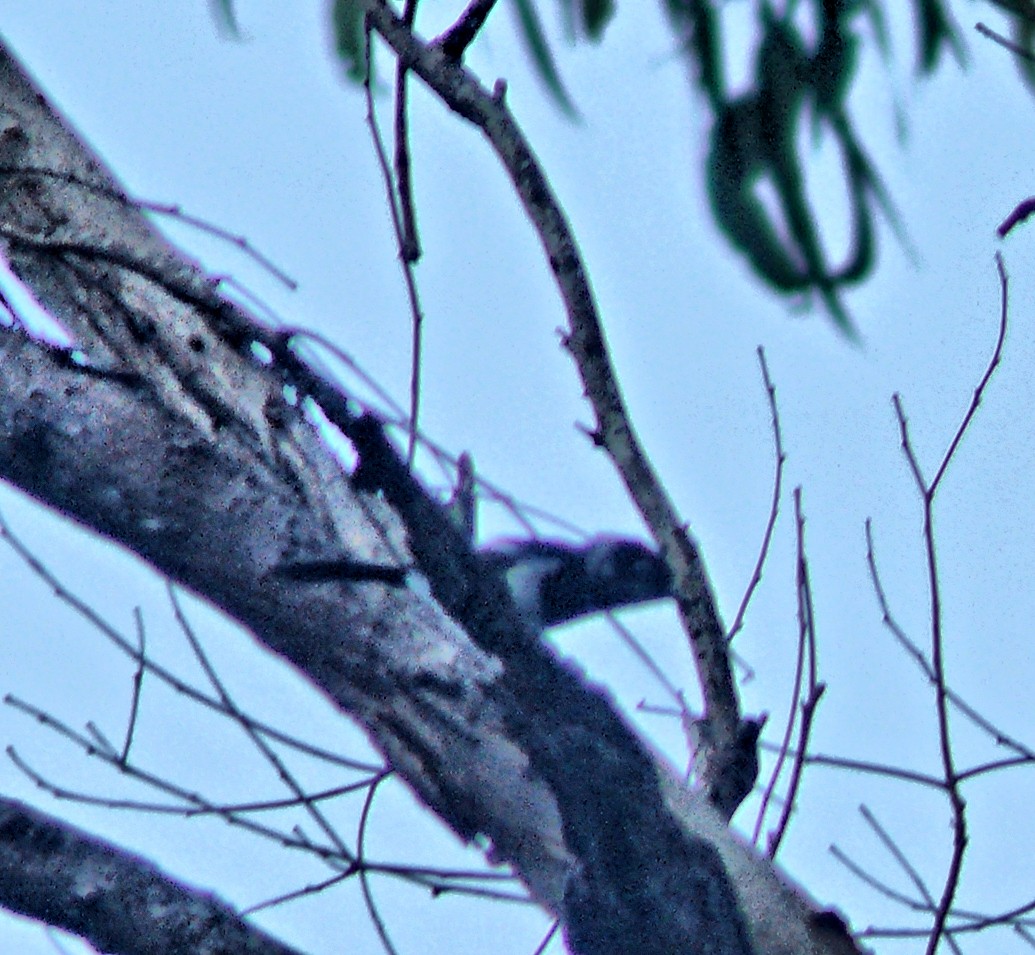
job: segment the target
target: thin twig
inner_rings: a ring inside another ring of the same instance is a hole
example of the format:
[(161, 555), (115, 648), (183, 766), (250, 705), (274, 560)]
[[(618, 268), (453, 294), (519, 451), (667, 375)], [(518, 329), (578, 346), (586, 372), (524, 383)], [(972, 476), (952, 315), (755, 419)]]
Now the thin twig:
[(331, 888), (352, 877), (356, 874), (356, 866), (351, 866), (346, 869), (331, 876), (317, 883), (310, 883), (303, 887), (277, 896), (241, 909), (239, 914), (243, 917), (293, 901), (300, 898), (318, 894)]
[(953, 826), (953, 848), (943, 887), (941, 899), (934, 916), (932, 930), (928, 940), (927, 955), (934, 955), (945, 932), (946, 921), (958, 886), (966, 844), (966, 825), (965, 808), (954, 763), (947, 701), (940, 585), (933, 522), (933, 502), (938, 480), (945, 471), (940, 468), (938, 476), (929, 486), (925, 484), (910, 440), (907, 420), (897, 393), (893, 400), (900, 428), (902, 446), (922, 495), (924, 516), (923, 533), (930, 603), (931, 665), (934, 676), (935, 704), (938, 727), (938, 738), (945, 788), (952, 808)]
[[(798, 703), (802, 696), (802, 689), (806, 652), (806, 642), (803, 628), (799, 627), (795, 672), (792, 682), (792, 688), (788, 716), (781, 741), (774, 745), (777, 756), (764, 790), (756, 817), (752, 838), (752, 842), (757, 844), (771, 803), (774, 799), (778, 782), (783, 770), (784, 763), (792, 753), (796, 763), (800, 764), (807, 754), (801, 751), (794, 751), (790, 745), (797, 719)], [(793, 806), (790, 799), (784, 801), (781, 817), (768, 839), (771, 859), (781, 839), (783, 831), (788, 825)], [(800, 600), (801, 596), (799, 591), (799, 621), (801, 612)]]
[(779, 503), (782, 492), (782, 479), (786, 456), (783, 447), (778, 408), (775, 393), (775, 387), (770, 376), (763, 347), (758, 345), (757, 352), (762, 376), (770, 409), (774, 446), (775, 468), (771, 506), (757, 560), (747, 587), (728, 633), (727, 639), (731, 644), (742, 627), (745, 613), (755, 591), (761, 580), (763, 568), (767, 559), (776, 522), (779, 512)]
[[(228, 715), (219, 699), (205, 694), (161, 665), (143, 657), (133, 644), (86, 603), (68, 590), (54, 574), (42, 563), (14, 533), (0, 512), (0, 536), (44, 583), (53, 591), (55, 597), (67, 604), (134, 662), (144, 666), (146, 670), (186, 698), (224, 715)], [(374, 775), (384, 771), (384, 766), (351, 759), (301, 740), (265, 722), (247, 717), (249, 724), (269, 738), (309, 756), (343, 768)]]
[(555, 919), (544, 937), (531, 955), (543, 955), (552, 940), (556, 935), (560, 928), (561, 923), (559, 919)]
[[(356, 861), (335, 828), (307, 793), (263, 736), (250, 725), (230, 695), (204, 650), (179, 601), (176, 589), (169, 582), (167, 590), (175, 618), (191, 649), (212, 686), (222, 701), (227, 713), (242, 729), (262, 756), (328, 839), (336, 848), (339, 855), (351, 863)], [(368, 792), (376, 787), (383, 776), (378, 776), (371, 782)]]
[[(923, 672), (929, 681), (934, 684), (935, 675), (927, 658), (913, 640), (908, 636), (892, 614), (876, 562), (871, 519), (865, 521), (865, 532), (867, 544), (867, 562), (872, 582), (882, 613), (882, 622)], [(947, 688), (947, 694), (954, 707), (975, 725), (991, 736), (997, 745), (1007, 746), (1014, 750), (1026, 761), (1035, 760), (1035, 751), (988, 720), (951, 688)], [(960, 773), (961, 780), (967, 773)]]
[(881, 842), (903, 870), (918, 891), (926, 906), (925, 910), (933, 912), (935, 908), (935, 901), (924, 880), (918, 871), (888, 832), (880, 823), (870, 809), (865, 805), (860, 805), (859, 812)]
[[(948, 917), (948, 906), (943, 898), (936, 907), (935, 901), (919, 871), (912, 864), (896, 842), (882, 826), (866, 805), (860, 805), (860, 812), (865, 820), (914, 885), (930, 911), (934, 912), (938, 939), (944, 936), (947, 942), (956, 955), (960, 955), (960, 950), (952, 935), (945, 931), (945, 923)], [(934, 953), (930, 943), (935, 937), (933, 931), (928, 944), (928, 951)]]
[[(397, 187), (393, 177), (387, 154), (377, 121), (373, 95), (371, 72), (371, 57), (372, 36), (371, 21), (369, 13), (364, 22), (365, 42), (366, 46), (364, 86), (367, 108), (366, 117), (385, 186), (386, 196), (397, 243), (399, 258), (410, 307), (412, 330), (410, 391), (410, 430), (407, 455), (407, 464), (412, 467), (416, 449), (420, 396), (420, 379), (422, 356), (422, 334), (423, 316), (413, 268), (413, 260), (407, 257), (406, 235)], [(406, 66), (406, 62), (400, 58), (398, 69), (403, 70)], [(402, 24), (405, 29), (409, 31), (408, 25)]]
[(291, 277), (251, 244), (245, 236), (230, 232), (203, 219), (184, 212), (180, 204), (165, 204), (129, 197), (129, 202), (144, 210), (172, 217), (203, 232), (210, 234), (235, 247), (252, 259), (289, 290), (294, 291), (298, 290), (298, 282)]
[(374, 925), (383, 946), (389, 955), (398, 955), (388, 935), (386, 926), (379, 912), (370, 887), (368, 873), (362, 863), (364, 858), (366, 833), (377, 783), (368, 792), (361, 812), (357, 835), (357, 861), (360, 865), (359, 873), (361, 887), (368, 913)]
[[(767, 856), (775, 858), (788, 827), (802, 779), (816, 709), (826, 687), (818, 681), (818, 670), (814, 610), (806, 553), (804, 532), (805, 522), (801, 504), (801, 487), (794, 490), (797, 557), (797, 583), (799, 614), (799, 675), (796, 681), (796, 699), (800, 697), (800, 676), (803, 661), (807, 661), (807, 692), (801, 705), (801, 726), (797, 751), (794, 760), (781, 817), (775, 830), (768, 839)], [(788, 720), (788, 743), (793, 721)]]
[[(842, 757), (808, 753), (803, 757), (807, 765), (825, 767), (861, 773), (913, 783), (940, 790), (944, 789), (942, 778), (912, 770), (878, 763)], [(765, 744), (768, 749), (779, 750), (783, 748), (775, 744)], [(792, 748), (788, 750), (789, 755), (796, 756), (798, 752)]]
[(1001, 304), (999, 329), (993, 352), (983, 375), (974, 391), (971, 402), (961, 422), (930, 487), (931, 497), (936, 493), (938, 486), (964, 435), (968, 430), (979, 407), (985, 391), (993, 375), (1000, 364), (1008, 324), (1008, 278), (1001, 253), (996, 252), (995, 259), (1000, 285)]
[(1035, 62), (1035, 54), (1030, 50), (1023, 47), (995, 31), (990, 28), (981, 21), (974, 25), (977, 31), (1017, 56), (1030, 62)]
[(1015, 925), (1014, 930), (1031, 948), (1035, 949), (1035, 936), (1023, 927), (1019, 925)]
[[(861, 881), (868, 885), (880, 894), (897, 903), (912, 910), (928, 914), (933, 910), (933, 902), (929, 905), (894, 889), (865, 869), (849, 857), (836, 845), (830, 845), (829, 850), (831, 855)], [(927, 938), (929, 932), (929, 928), (924, 928), (917, 933)]]
[[(395, 154), (395, 181), (401, 216), (402, 231), (399, 253), (403, 261), (409, 263), (417, 262), (421, 256), (421, 246), (417, 229), (414, 208), (411, 169), (409, 137), (407, 81), (408, 69), (400, 59), (396, 66), (394, 136)], [(414, 22), (418, 0), (406, 0), (402, 16), (403, 22), (412, 27)]]
[(1004, 238), (1019, 224), (1027, 220), (1035, 211), (1035, 197), (1031, 197), (1019, 203), (1000, 225), (997, 229), (997, 234), (1000, 238)]
[(93, 721), (88, 721), (85, 725), (85, 730), (93, 739), (96, 744), (97, 750), (112, 758), (118, 758), (118, 752), (107, 737)]
[(923, 533), (929, 592), (931, 645), (930, 670), (933, 676), (939, 745), (944, 786), (952, 811), (953, 843), (951, 856), (927, 947), (927, 955), (934, 955), (940, 940), (946, 933), (946, 923), (959, 885), (968, 838), (967, 833), (966, 806), (960, 787), (960, 775), (955, 765), (949, 716), (950, 699), (945, 669), (942, 606), (934, 527), (934, 503), (941, 482), (963, 438), (973, 421), (985, 390), (1001, 359), (1008, 318), (1008, 279), (1001, 255), (997, 252), (995, 258), (1000, 283), (1001, 301), (999, 330), (992, 356), (931, 483), (925, 481), (910, 438), (908, 423), (899, 394), (892, 397), (900, 432), (901, 445), (923, 503)]
[(134, 672), (130, 712), (120, 761), (124, 763), (128, 760), (138, 716), (144, 671), (143, 659), (146, 659), (146, 635), (141, 608), (137, 605), (134, 609), (134, 617), (138, 642), (139, 659)]
[[(94, 796), (57, 785), (32, 768), (12, 745), (6, 751), (13, 764), (37, 786), (57, 799), (114, 809), (151, 812), (186, 817), (218, 816), (229, 824), (289, 848), (308, 852), (347, 871), (358, 864), (352, 854), (344, 858), (332, 847), (314, 842), (295, 827), (295, 835), (249, 818), (257, 813), (290, 808), (308, 802), (324, 801), (370, 788), (383, 782), (388, 775), (380, 773), (361, 782), (306, 795), (306, 800), (291, 799), (215, 804), (199, 794), (186, 789), (128, 762), (119, 763), (119, 754), (103, 740), (99, 746), (52, 715), (8, 693), (3, 702), (29, 716), (130, 778), (178, 800), (179, 805)], [(501, 901), (527, 903), (531, 901), (528, 895), (477, 886), (471, 882), (515, 882), (513, 874), (402, 865), (365, 860), (362, 867), (370, 872), (401, 878), (437, 894), (456, 893)]]
[(250, 243), (247, 238), (240, 234), (233, 233), (204, 219), (185, 212), (180, 204), (161, 203), (132, 196), (118, 189), (114, 189), (107, 185), (87, 180), (70, 172), (47, 168), (22, 166), (14, 167), (0, 166), (0, 172), (10, 178), (31, 176), (50, 179), (73, 185), (125, 205), (156, 214), (174, 218), (199, 231), (213, 236), (237, 248), (292, 292), (298, 289), (298, 283)]
[(563, 343), (575, 360), (585, 393), (593, 406), (597, 421), (596, 437), (611, 456), (632, 499), (670, 563), (675, 578), (682, 623), (693, 652), (706, 710), (721, 749), (735, 748), (741, 719), (726, 643), (726, 635), (698, 548), (660, 481), (633, 430), (611, 362), (592, 288), (570, 225), (537, 158), (506, 105), (505, 84), (498, 84), (490, 94), (461, 64), (445, 56), (441, 49), (417, 39), (387, 4), (364, 0), (367, 22), (450, 109), (479, 128), (499, 156), (528, 217), (538, 235), (568, 315), (568, 329)]
[[(122, 799), (105, 796), (95, 796), (84, 792), (57, 785), (36, 772), (13, 748), (9, 746), (8, 754), (14, 764), (39, 787), (59, 799), (86, 805), (98, 806), (108, 809), (187, 817), (220, 816), (267, 812), (294, 808), (299, 805), (298, 799), (265, 800), (237, 803), (205, 803), (201, 806), (184, 806), (145, 800)], [(309, 798), (315, 802), (339, 798), (369, 786), (374, 780), (365, 780), (360, 782), (310, 794)], [(93, 752), (109, 756), (106, 747)], [(19, 700), (14, 703), (21, 709)]]
[[(229, 811), (210, 802), (198, 794), (129, 763), (123, 765), (118, 762), (118, 754), (110, 754), (97, 747), (88, 739), (51, 715), (8, 693), (3, 702), (31, 716), (43, 725), (76, 744), (87, 753), (109, 764), (123, 774), (183, 802), (181, 810), (186, 815), (217, 815), (230, 824), (290, 848), (304, 849), (326, 860), (338, 858), (336, 849), (330, 846), (323, 846), (293, 838), (283, 831), (257, 822), (248, 816)], [(41, 774), (31, 770), (13, 746), (7, 746), (8, 757), (39, 786), (58, 798), (73, 798), (74, 793), (47, 781)]]

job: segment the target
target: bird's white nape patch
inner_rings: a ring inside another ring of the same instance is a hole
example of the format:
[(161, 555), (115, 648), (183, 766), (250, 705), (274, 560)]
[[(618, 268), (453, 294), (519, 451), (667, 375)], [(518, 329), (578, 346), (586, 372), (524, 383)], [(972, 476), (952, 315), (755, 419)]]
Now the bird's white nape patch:
[(541, 596), (543, 580), (560, 570), (563, 564), (558, 558), (548, 557), (540, 557), (522, 561), (509, 568), (506, 572), (506, 580), (513, 599), (520, 612), (537, 625), (541, 626), (542, 616)]

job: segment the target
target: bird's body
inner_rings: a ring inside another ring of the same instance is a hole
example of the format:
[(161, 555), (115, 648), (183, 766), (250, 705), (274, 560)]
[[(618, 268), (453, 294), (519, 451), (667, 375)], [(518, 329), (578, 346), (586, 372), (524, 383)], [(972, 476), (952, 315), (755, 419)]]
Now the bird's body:
[(540, 539), (504, 540), (491, 543), (477, 552), (488, 567), (504, 575), (515, 604), (537, 630), (560, 625), (588, 614), (672, 596), (671, 575), (663, 559), (643, 544), (622, 538), (598, 536), (581, 545)]
[[(672, 596), (671, 575), (662, 557), (638, 541), (599, 535), (582, 544), (536, 539), (504, 539), (484, 546), (476, 552), (484, 572), (502, 575), (518, 610), (534, 633), (560, 625), (585, 615)], [(345, 557), (282, 562), (276, 569), (278, 576), (305, 583), (344, 582), (405, 585), (413, 568), (370, 563)]]

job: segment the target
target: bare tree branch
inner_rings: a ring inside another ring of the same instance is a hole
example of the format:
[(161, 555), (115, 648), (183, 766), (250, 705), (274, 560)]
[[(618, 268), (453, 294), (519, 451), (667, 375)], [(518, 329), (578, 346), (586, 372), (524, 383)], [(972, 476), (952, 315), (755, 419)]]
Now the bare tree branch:
[(505, 103), (503, 83), (491, 94), (461, 65), (435, 45), (422, 43), (382, 0), (362, 0), (370, 23), (411, 71), (425, 81), (450, 109), (482, 130), (501, 161), (542, 244), (568, 316), (569, 328), (562, 342), (574, 359), (598, 422), (593, 439), (609, 452), (630, 495), (672, 567), (681, 619), (693, 650), (713, 743), (720, 756), (708, 763), (719, 768), (728, 764), (740, 737), (740, 709), (731, 670), (726, 635), (698, 548), (649, 461), (632, 427), (611, 361), (586, 270), (570, 226), (535, 155)]
[[(219, 295), (213, 283), (159, 236), (96, 158), (86, 151), (4, 50), (0, 55), (0, 230), (12, 268), (67, 330), (76, 344), (68, 351), (40, 345), (18, 329), (0, 329), (0, 474), (53, 507), (131, 549), (247, 626), (267, 647), (295, 664), (365, 728), (397, 773), (461, 838), (488, 837), (494, 860), (512, 864), (539, 902), (563, 918), (571, 947), (582, 955), (649, 951), (715, 955), (773, 955), (857, 951), (846, 930), (731, 834), (703, 794), (687, 791), (616, 713), (607, 697), (554, 657), (514, 607), (504, 581), (486, 569), (441, 505), (424, 491), (371, 415), (356, 416), (346, 396), (313, 374), (280, 336)], [(711, 716), (736, 731), (739, 717), (722, 630), (699, 558), (626, 426), (589, 290), (570, 234), (528, 147), (517, 134), (497, 135), (510, 121), (497, 102), (445, 55), (424, 45), (381, 3), (363, 0), (371, 22), (409, 68), (467, 118), (481, 120), (537, 218), (573, 320), (571, 338), (609, 446), (682, 576), (682, 614), (694, 641)], [(432, 589), (381, 581), (305, 583), (275, 573), (286, 560), (341, 557), (422, 574)], [(346, 475), (306, 416), (310, 398), (353, 445), (360, 465)], [(67, 181), (31, 172), (43, 168), (67, 174)]]
[(158, 951), (168, 953), (240, 953), (244, 955), (291, 955), (298, 952), (242, 921), (228, 906), (207, 894), (190, 889), (170, 880), (144, 859), (134, 857), (18, 802), (0, 798), (0, 898), (6, 908), (85, 937), (100, 951), (147, 955)]

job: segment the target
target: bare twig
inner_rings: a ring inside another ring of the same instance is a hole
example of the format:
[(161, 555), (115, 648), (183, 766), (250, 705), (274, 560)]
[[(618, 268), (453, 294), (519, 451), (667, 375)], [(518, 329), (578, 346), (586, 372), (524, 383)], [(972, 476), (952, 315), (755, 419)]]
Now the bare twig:
[(1007, 327), (1008, 307), (1008, 280), (1001, 255), (997, 253), (995, 259), (1000, 282), (1001, 308), (999, 331), (992, 356), (934, 477), (929, 483), (925, 480), (909, 435), (908, 423), (899, 394), (892, 396), (899, 425), (902, 447), (922, 500), (924, 517), (924, 541), (931, 610), (931, 647), (930, 666), (935, 688), (935, 702), (944, 787), (952, 809), (953, 837), (952, 853), (928, 942), (927, 953), (933, 955), (946, 931), (946, 923), (959, 884), (967, 841), (966, 808), (960, 786), (960, 775), (955, 765), (949, 717), (949, 697), (944, 658), (944, 635), (939, 574), (936, 553), (933, 509), (937, 491), (963, 437), (971, 425), (986, 388), (1000, 361)]
[(953, 849), (927, 948), (927, 955), (934, 955), (945, 930), (946, 921), (958, 886), (967, 839), (965, 805), (960, 789), (952, 747), (946, 690), (947, 684), (944, 662), (944, 647), (940, 587), (933, 522), (933, 503), (938, 481), (944, 472), (944, 463), (935, 480), (929, 486), (925, 483), (909, 437), (907, 422), (897, 393), (893, 399), (900, 426), (902, 446), (923, 499), (925, 549), (931, 610), (931, 663), (934, 679), (938, 735), (944, 782), (952, 810), (953, 824)]
[(368, 913), (375, 927), (383, 947), (388, 955), (397, 955), (397, 951), (391, 941), (384, 922), (377, 907), (369, 882), (368, 872), (362, 864), (364, 856), (366, 831), (377, 785), (376, 783), (369, 790), (362, 809), (358, 828), (357, 841), (357, 861), (360, 867), (359, 872), (360, 882), (365, 903)]
[(763, 347), (759, 345), (757, 352), (762, 376), (770, 408), (774, 446), (775, 468), (771, 506), (757, 560), (747, 587), (728, 633), (728, 641), (731, 643), (742, 627), (745, 614), (751, 599), (761, 580), (762, 573), (770, 548), (772, 537), (779, 511), (779, 502), (782, 491), (782, 478), (786, 455), (783, 448), (778, 408), (775, 393), (775, 387), (770, 376)]
[(501, 901), (527, 903), (532, 900), (526, 894), (499, 890), (476, 883), (515, 882), (513, 874), (471, 870), (458, 870), (377, 862), (366, 859), (361, 863), (348, 850), (344, 856), (334, 847), (315, 842), (295, 827), (293, 834), (251, 819), (254, 814), (324, 802), (380, 785), (389, 774), (382, 772), (356, 783), (288, 799), (216, 804), (198, 793), (177, 785), (129, 762), (121, 763), (119, 754), (106, 743), (99, 746), (52, 715), (10, 694), (3, 699), (5, 703), (28, 715), (127, 776), (175, 799), (177, 804), (95, 796), (55, 784), (31, 767), (12, 745), (7, 747), (7, 753), (13, 764), (38, 787), (58, 799), (113, 809), (149, 812), (187, 817), (217, 816), (234, 826), (289, 848), (308, 852), (347, 874), (363, 870), (404, 879), (439, 895), (455, 893)]
[(311, 883), (299, 889), (288, 892), (242, 909), (240, 915), (246, 916), (302, 898), (318, 894), (329, 889), (354, 876), (357, 871), (352, 866), (317, 883)]
[(540, 163), (506, 105), (504, 84), (498, 84), (492, 94), (438, 47), (420, 41), (387, 4), (364, 0), (367, 22), (395, 52), (398, 57), (435, 92), (450, 109), (479, 128), (498, 155), (541, 242), (568, 316), (568, 328), (563, 344), (575, 360), (586, 395), (593, 406), (597, 421), (595, 438), (610, 454), (630, 495), (669, 561), (676, 584), (680, 615), (692, 649), (708, 717), (719, 749), (733, 751), (741, 725), (739, 704), (731, 670), (725, 631), (699, 551), (635, 435), (612, 367), (592, 289), (574, 235)]
[[(951, 933), (945, 933), (944, 925), (949, 913), (944, 899), (936, 906), (934, 898), (921, 875), (895, 841), (866, 806), (861, 805), (860, 813), (885, 847), (898, 863), (914, 885), (923, 900), (928, 911), (934, 912), (936, 921), (941, 917), (941, 930), (938, 937), (943, 936), (956, 955), (960, 955), (960, 950)], [(934, 951), (929, 942), (929, 951)]]
[[(419, 261), (421, 250), (414, 209), (410, 155), (408, 119), (407, 68), (401, 61), (397, 61), (396, 71), (394, 130), (396, 191), (399, 202), (402, 230), (399, 253), (403, 261), (409, 263)], [(412, 27), (415, 17), (418, 0), (406, 0), (402, 18), (404, 23)]]
[[(802, 717), (799, 740), (780, 820), (768, 839), (767, 852), (770, 858), (775, 858), (788, 827), (803, 773), (816, 708), (825, 690), (825, 685), (818, 681), (817, 657), (814, 612), (804, 538), (804, 517), (801, 505), (801, 487), (794, 490), (797, 551), (797, 582), (799, 617), (799, 654), (794, 697), (796, 701), (803, 696), (801, 688), (805, 665), (807, 664), (807, 691), (801, 704)], [(785, 748), (788, 744), (794, 720), (793, 715), (788, 721)], [(773, 773), (771, 785), (775, 784), (779, 771), (779, 763)], [(764, 816), (760, 810), (759, 825)]]
[[(229, 716), (241, 727), (265, 760), (275, 771), (279, 778), (298, 801), (335, 848), (341, 857), (351, 863), (357, 861), (322, 811), (309, 797), (307, 793), (260, 732), (251, 725), (231, 697), (221, 679), (209, 660), (183, 610), (174, 587), (168, 583), (167, 589), (176, 620), (206, 676), (221, 700)], [(372, 779), (368, 792), (374, 790), (384, 775)]]
[(471, 0), (457, 21), (446, 31), (433, 41), (446, 55), (455, 60), (461, 59), (469, 46), (483, 27), (497, 0)]
[(291, 277), (251, 244), (245, 236), (230, 232), (203, 219), (185, 212), (179, 204), (164, 204), (127, 196), (129, 202), (144, 210), (172, 217), (203, 232), (207, 233), (237, 248), (245, 255), (251, 258), (285, 287), (292, 291), (298, 290), (298, 282)]
[(923, 878), (896, 842), (876, 818), (870, 809), (864, 805), (860, 805), (859, 812), (878, 838), (909, 878), (924, 901), (925, 910), (934, 912), (935, 908), (935, 901)]
[(1005, 238), (1016, 226), (1025, 221), (1035, 212), (1035, 196), (1021, 201), (1008, 216), (1004, 220), (997, 229), (997, 235), (1001, 238)]
[[(893, 901), (912, 910), (927, 913), (933, 912), (933, 905), (928, 905), (923, 902), (896, 890), (875, 876), (853, 860), (836, 845), (830, 845), (829, 850), (831, 855), (861, 881), (868, 885), (880, 894)], [(929, 933), (929, 928), (917, 929), (917, 934), (926, 937)]]
[(1016, 932), (1031, 948), (1035, 949), (1035, 936), (1022, 926), (1018, 925), (1013, 927)]
[[(55, 597), (67, 604), (133, 661), (185, 697), (209, 709), (227, 715), (221, 700), (203, 693), (165, 667), (143, 656), (130, 640), (124, 636), (86, 603), (68, 590), (13, 532), (0, 512), (0, 536), (44, 583), (53, 591)], [(251, 726), (269, 738), (314, 758), (345, 768), (372, 775), (383, 772), (384, 766), (350, 759), (320, 747), (314, 746), (276, 728), (265, 722), (246, 717)]]
[(297, 290), (299, 284), (250, 243), (245, 236), (231, 232), (204, 219), (185, 212), (180, 204), (161, 203), (132, 196), (120, 190), (113, 189), (99, 183), (89, 181), (66, 171), (40, 167), (36, 168), (24, 166), (12, 167), (0, 166), (0, 174), (8, 176), (32, 176), (51, 179), (67, 183), (135, 208), (172, 218), (234, 246), (291, 291)]
[(143, 662), (146, 658), (146, 633), (141, 609), (138, 605), (134, 610), (134, 617), (138, 641), (139, 658), (134, 672), (131, 705), (120, 761), (124, 764), (128, 759), (138, 716), (144, 671), (144, 666)]
[(977, 31), (1017, 56), (1030, 62), (1035, 60), (1035, 55), (1029, 50), (990, 28), (981, 21), (974, 25)]
[[(867, 562), (875, 592), (882, 612), (882, 621), (901, 645), (917, 664), (931, 683), (935, 683), (935, 674), (927, 658), (916, 644), (905, 632), (892, 615), (889, 602), (880, 577), (876, 561), (871, 520), (867, 519), (865, 526), (867, 545)], [(1014, 750), (1026, 761), (1035, 760), (1035, 751), (988, 720), (949, 686), (945, 691), (954, 707), (969, 720), (993, 738), (997, 745), (1006, 746)], [(961, 780), (968, 773), (960, 773)]]
[[(399, 190), (394, 180), (385, 147), (377, 122), (374, 103), (370, 67), (372, 61), (370, 19), (369, 14), (364, 26), (366, 47), (364, 87), (367, 105), (367, 121), (384, 181), (388, 205), (396, 237), (402, 271), (411, 313), (412, 333), (410, 390), (410, 428), (407, 457), (408, 464), (412, 466), (416, 450), (420, 397), (420, 377), (422, 357), (422, 334), (423, 316), (413, 268), (417, 255), (407, 244), (407, 235)], [(404, 72), (407, 68), (404, 60), (399, 59), (398, 69)], [(409, 26), (400, 21), (408, 32)]]
[[(111, 754), (95, 746), (92, 741), (53, 716), (9, 694), (4, 697), (4, 702), (36, 719), (40, 724), (46, 726), (77, 745), (87, 753), (107, 763), (125, 775), (180, 801), (180, 810), (189, 815), (218, 815), (233, 825), (291, 848), (300, 848), (313, 853), (325, 860), (339, 858), (337, 850), (330, 846), (322, 846), (294, 838), (282, 831), (255, 821), (247, 815), (227, 810), (210, 802), (198, 794), (129, 763), (121, 765), (117, 753)], [(12, 746), (7, 746), (7, 754), (37, 785), (58, 797), (71, 798), (71, 792), (49, 782), (40, 774), (29, 769), (28, 765)], [(351, 859), (341, 860), (348, 864)]]
[[(413, 209), (413, 181), (410, 175), (410, 122), (408, 116), (409, 100), (406, 81), (408, 71), (403, 61), (396, 61), (395, 69), (395, 186), (403, 224), (403, 236), (400, 245), (400, 254), (404, 262), (417, 262), (420, 258), (420, 238), (417, 234), (417, 219)], [(417, 0), (406, 0), (406, 5), (403, 9), (403, 22), (412, 27), (414, 19), (417, 15)]]
[(970, 426), (979, 407), (985, 391), (1000, 362), (1007, 329), (1008, 317), (1008, 278), (1001, 254), (997, 251), (995, 259), (1000, 285), (1001, 304), (999, 329), (993, 352), (982, 377), (974, 391), (971, 402), (949, 446), (927, 493), (933, 498), (948, 466), (955, 454), (960, 442)]
[[(899, 780), (940, 790), (944, 787), (941, 778), (909, 769), (867, 761), (829, 755), (808, 753), (804, 755), (804, 762), (810, 766), (818, 766), (855, 772)], [(782, 751), (783, 747), (777, 744), (762, 744), (767, 748), (777, 751)], [(792, 748), (787, 750), (789, 755), (797, 756), (797, 751)]]
[(544, 937), (531, 955), (543, 955), (550, 943), (556, 935), (560, 928), (561, 923), (559, 919), (555, 919)]
[[(85, 805), (99, 806), (109, 809), (188, 817), (219, 816), (266, 812), (293, 808), (300, 804), (297, 798), (217, 804), (206, 802), (199, 806), (172, 805), (153, 801), (115, 798), (108, 796), (97, 796), (55, 784), (32, 768), (28, 763), (13, 747), (8, 747), (8, 756), (19, 770), (36, 785), (56, 798)], [(337, 787), (309, 794), (309, 799), (315, 802), (331, 800), (369, 787), (374, 780), (369, 779), (361, 782)], [(22, 702), (14, 698), (9, 703), (24, 710)], [(101, 753), (107, 757), (111, 755), (105, 749), (92, 751), (94, 755)]]

